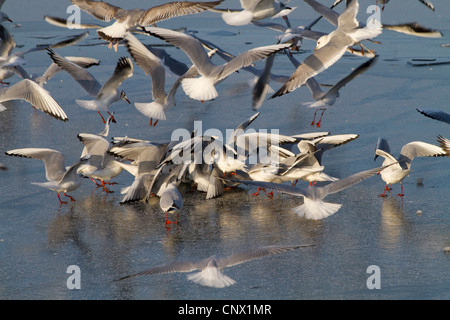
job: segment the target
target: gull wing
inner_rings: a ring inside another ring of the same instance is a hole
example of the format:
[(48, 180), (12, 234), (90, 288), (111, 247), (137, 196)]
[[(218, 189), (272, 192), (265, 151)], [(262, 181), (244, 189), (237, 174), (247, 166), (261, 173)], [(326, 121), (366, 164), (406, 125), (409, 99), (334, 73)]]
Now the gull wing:
[(408, 143), (402, 147), (398, 161), (403, 166), (405, 163), (409, 170), (412, 160), (416, 157), (437, 157), (446, 155), (445, 151), (440, 147), (425, 142), (417, 141), (412, 142)]
[(64, 70), (69, 73), (76, 82), (90, 95), (94, 97), (98, 95), (102, 87), (100, 83), (93, 77), (91, 73), (86, 70), (82, 67), (71, 61), (61, 56), (55, 52), (51, 49), (47, 49), (50, 56), (54, 63)]
[(428, 109), (421, 109), (417, 108), (416, 110), (420, 113), (430, 118), (450, 124), (450, 114), (440, 110)]
[(157, 22), (169, 19), (174, 17), (181, 16), (203, 12), (204, 11), (213, 8), (223, 2), (223, 0), (218, 1), (204, 2), (197, 2), (179, 1), (166, 3), (158, 6), (153, 7), (147, 10), (139, 21), (139, 26), (146, 26), (151, 25)]
[(297, 249), (301, 247), (309, 246), (311, 245), (275, 245), (271, 246), (266, 246), (234, 254), (230, 256), (222, 258), (216, 258), (218, 268), (221, 269), (243, 263), (252, 260), (292, 250)]
[(19, 82), (8, 88), (4, 88), (0, 89), (0, 102), (19, 99), (24, 100), (28, 102), (38, 109), (42, 111), (59, 120), (66, 121), (68, 120), (68, 118), (64, 111), (59, 105), (52, 97), (48, 91), (41, 87), (33, 81), (28, 79), (24, 79)]
[(20, 149), (16, 149), (10, 150), (6, 152), (7, 155), (12, 156), (22, 157), (40, 160), (44, 161), (46, 173), (46, 179), (49, 181), (58, 181), (64, 176), (65, 172), (65, 159), (64, 155), (60, 152), (56, 150), (48, 148), (22, 148)]
[(108, 22), (115, 18), (118, 11), (123, 10), (119, 7), (115, 6), (103, 1), (79, 0), (71, 0), (71, 3), (87, 13), (91, 15), (100, 20)]
[(106, 92), (111, 92), (117, 90), (118, 86), (122, 85), (122, 82), (133, 75), (133, 64), (131, 59), (127, 57), (121, 57), (118, 62), (116, 66), (115, 70), (113, 74), (103, 86), (98, 94), (99, 97)]

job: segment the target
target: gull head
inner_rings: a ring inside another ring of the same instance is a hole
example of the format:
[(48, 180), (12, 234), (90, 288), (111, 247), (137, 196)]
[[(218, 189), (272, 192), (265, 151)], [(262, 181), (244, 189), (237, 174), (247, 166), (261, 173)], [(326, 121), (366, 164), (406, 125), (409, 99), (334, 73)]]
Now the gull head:
[(120, 99), (124, 100), (125, 101), (129, 104), (131, 104), (131, 103), (127, 97), (124, 91), (121, 91), (120, 95)]
[(324, 35), (320, 37), (317, 41), (316, 48), (313, 50), (315, 51), (325, 46), (330, 40), (330, 39), (329, 35)]

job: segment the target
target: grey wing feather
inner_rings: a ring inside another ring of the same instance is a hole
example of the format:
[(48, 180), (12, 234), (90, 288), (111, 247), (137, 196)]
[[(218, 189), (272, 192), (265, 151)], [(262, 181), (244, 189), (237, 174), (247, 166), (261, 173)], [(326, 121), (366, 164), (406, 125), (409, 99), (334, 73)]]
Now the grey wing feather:
[(102, 86), (88, 71), (76, 64), (61, 56), (56, 53), (51, 49), (48, 49), (48, 52), (53, 62), (57, 64), (61, 68), (70, 74), (75, 81), (79, 83), (82, 88), (91, 96), (97, 96)]
[(201, 269), (206, 266), (206, 263), (186, 261), (176, 261), (171, 263), (156, 266), (147, 270), (130, 275), (121, 278), (115, 281), (120, 281), (126, 279), (137, 276), (148, 275), (162, 274), (182, 272), (189, 272)]
[(275, 245), (273, 246), (266, 246), (255, 249), (242, 252), (234, 254), (228, 257), (221, 258), (215, 259), (217, 260), (217, 264), (220, 269), (227, 267), (233, 266), (241, 263), (260, 258), (267, 256), (281, 253), (287, 251), (296, 249), (302, 247), (301, 245), (293, 245), (281, 246)]
[(359, 183), (368, 178), (378, 173), (388, 166), (382, 166), (357, 173), (350, 176), (330, 183), (325, 186), (321, 187), (316, 187), (317, 191), (324, 195), (336, 193), (352, 186)]
[(430, 118), (450, 124), (450, 114), (440, 110), (428, 109), (421, 109), (417, 108), (416, 110), (420, 113)]
[(118, 11), (123, 10), (119, 7), (115, 6), (103, 1), (79, 0), (71, 0), (71, 3), (77, 6), (82, 10), (100, 20), (102, 20), (107, 22), (113, 19), (116, 15)]

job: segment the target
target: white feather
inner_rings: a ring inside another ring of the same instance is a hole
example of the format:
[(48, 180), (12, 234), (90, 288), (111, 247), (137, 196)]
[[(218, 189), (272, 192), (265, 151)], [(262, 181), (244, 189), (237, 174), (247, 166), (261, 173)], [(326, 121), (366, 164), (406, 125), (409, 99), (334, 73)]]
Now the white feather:
[(187, 78), (182, 80), (182, 87), (185, 93), (191, 98), (196, 100), (205, 101), (209, 100), (214, 99), (218, 96), (218, 94), (215, 88), (213, 79), (206, 77), (200, 77), (198, 78)]
[(208, 267), (200, 272), (194, 273), (187, 276), (188, 279), (196, 283), (206, 286), (221, 288), (229, 286), (235, 284), (235, 281), (229, 277), (223, 274), (218, 268), (214, 267)]
[(253, 19), (253, 15), (250, 11), (244, 10), (243, 11), (237, 12), (226, 12), (222, 14), (222, 18), (228, 25), (239, 26), (245, 25), (249, 24), (252, 20)]
[(335, 213), (341, 208), (342, 204), (331, 203), (325, 202), (321, 200), (312, 200), (304, 197), (304, 204), (301, 205), (292, 209), (292, 211), (301, 217), (306, 217), (304, 218), (309, 219), (318, 220), (323, 219)]
[(150, 118), (160, 120), (166, 120), (166, 116), (164, 110), (164, 106), (160, 103), (156, 101), (149, 103), (135, 103), (135, 105), (136, 109), (144, 115)]

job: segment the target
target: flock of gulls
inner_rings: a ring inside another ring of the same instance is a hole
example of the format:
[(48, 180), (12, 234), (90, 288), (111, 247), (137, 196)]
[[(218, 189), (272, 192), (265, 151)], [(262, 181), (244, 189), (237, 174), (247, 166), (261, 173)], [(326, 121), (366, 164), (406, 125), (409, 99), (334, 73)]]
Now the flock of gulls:
[[(337, 0), (330, 8), (314, 0), (298, 0), (300, 5), (310, 5), (320, 16), (307, 27), (291, 27), (288, 16), (297, 9), (277, 0), (241, 0), (241, 9), (218, 8), (227, 4), (224, 0), (205, 2), (176, 1), (145, 9), (123, 9), (103, 1), (71, 0), (71, 4), (107, 24), (74, 24), (62, 18), (46, 16), (45, 20), (53, 25), (74, 29), (95, 29), (99, 38), (105, 41), (113, 55), (119, 46), (125, 46), (130, 56), (121, 57), (106, 83), (99, 83), (89, 71), (90, 67), (99, 65), (100, 60), (84, 57), (65, 57), (58, 54), (58, 48), (75, 44), (87, 37), (86, 33), (52, 45), (41, 46), (22, 52), (15, 52), (16, 43), (6, 24), (13, 23), (6, 13), (0, 11), (0, 102), (23, 99), (37, 109), (61, 121), (68, 121), (67, 114), (44, 87), (58, 72), (67, 72), (92, 99), (76, 100), (75, 104), (99, 114), (105, 126), (101, 133), (78, 133), (81, 156), (76, 163), (66, 167), (64, 154), (56, 150), (45, 148), (22, 148), (7, 150), (5, 155), (43, 160), (47, 181), (33, 184), (55, 191), (61, 204), (76, 201), (71, 195), (88, 178), (107, 193), (111, 193), (112, 180), (125, 170), (135, 176), (133, 184), (120, 190), (123, 195), (120, 205), (157, 197), (167, 225), (178, 223), (183, 206), (183, 196), (179, 191), (180, 183), (190, 183), (208, 199), (220, 196), (227, 190), (243, 184), (258, 187), (270, 196), (274, 191), (302, 197), (303, 203), (291, 210), (305, 219), (323, 219), (337, 212), (343, 205), (324, 201), (329, 194), (337, 193), (378, 174), (387, 185), (381, 196), (389, 196), (392, 184), (401, 184), (400, 196), (404, 196), (402, 181), (408, 176), (414, 157), (450, 156), (450, 140), (442, 136), (437, 137), (438, 145), (417, 141), (406, 143), (397, 158), (392, 155), (387, 140), (381, 137), (377, 142), (375, 156), (384, 158), (382, 165), (339, 179), (326, 174), (322, 157), (324, 152), (348, 143), (358, 138), (356, 134), (332, 135), (328, 132), (315, 132), (290, 136), (246, 131), (260, 114), (258, 110), (266, 99), (275, 99), (306, 85), (311, 92), (312, 102), (303, 105), (315, 109), (312, 125), (320, 128), (324, 111), (335, 103), (340, 89), (372, 67), (379, 58), (374, 51), (366, 48), (362, 41), (374, 41), (386, 29), (421, 37), (441, 37), (440, 32), (414, 23), (398, 25), (384, 25), (376, 19), (365, 25), (356, 19), (359, 9), (358, 0)], [(167, 119), (166, 111), (176, 105), (175, 96), (182, 94), (201, 102), (215, 99), (221, 94), (215, 86), (242, 69), (257, 76), (252, 94), (252, 106), (256, 114), (238, 124), (229, 140), (223, 143), (214, 136), (199, 135), (194, 131), (188, 139), (181, 141), (154, 142), (134, 137), (109, 137), (109, 128), (116, 120), (110, 106), (121, 100), (131, 103), (121, 85), (133, 76), (135, 67), (140, 67), (151, 80), (151, 100), (147, 102), (134, 102), (136, 109), (148, 119), (151, 127)], [(185, 15), (200, 14), (206, 10), (219, 14), (225, 23), (232, 26), (252, 24), (256, 27), (269, 28), (280, 32), (277, 43), (251, 49), (236, 56), (208, 41), (187, 33), (156, 27), (159, 22)], [(222, 268), (309, 245), (263, 247), (222, 258), (213, 257), (197, 262), (174, 262), (121, 278), (162, 273), (200, 271), (187, 277), (191, 280), (205, 286), (224, 287), (236, 282), (221, 272)], [(336, 84), (324, 91), (314, 77), (332, 67), (345, 53), (361, 56), (364, 62)], [(47, 71), (40, 77), (29, 76), (23, 66), (27, 55), (45, 49), (51, 60)], [(191, 66), (177, 69), (182, 63), (169, 58), (165, 50), (147, 45), (137, 38), (160, 38), (184, 52)], [(293, 64), (292, 75), (277, 75), (271, 72), (276, 53), (284, 52)], [(316, 41), (316, 49), (299, 62), (292, 53), (299, 50), (303, 41)], [(450, 123), (450, 115), (440, 110), (416, 109), (427, 117)], [(328, 34), (314, 30), (314, 26), (322, 17), (336, 28)], [(179, 77), (166, 92), (167, 68)], [(202, 155), (207, 154), (210, 161), (179, 161), (196, 158), (199, 147)], [(254, 163), (248, 160), (259, 153), (266, 149), (266, 158)], [(279, 88), (268, 97), (270, 81), (279, 83)], [(254, 62), (265, 59), (265, 69), (255, 69)], [(224, 64), (214, 64), (210, 58), (215, 55), (222, 57)], [(18, 75), (22, 79), (13, 85), (4, 81)], [(428, 1), (420, 1), (434, 12), (434, 6)], [(305, 187), (296, 186), (299, 180), (307, 182)], [(378, 1), (383, 10), (388, 1)], [(334, 10), (342, 1), (340, 13)], [(316, 111), (321, 111), (320, 119), (316, 120)], [(329, 182), (316, 187), (318, 181)]]

